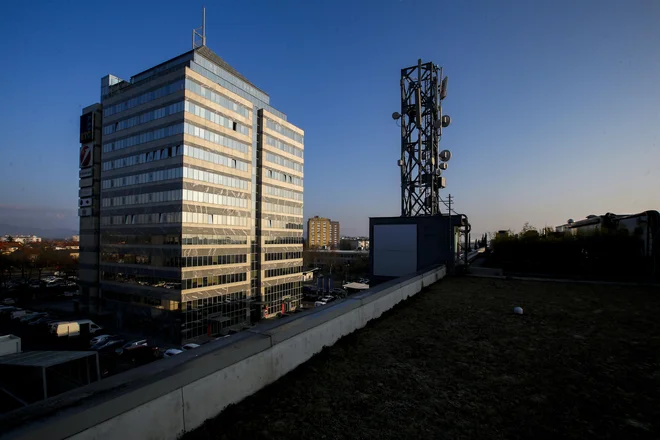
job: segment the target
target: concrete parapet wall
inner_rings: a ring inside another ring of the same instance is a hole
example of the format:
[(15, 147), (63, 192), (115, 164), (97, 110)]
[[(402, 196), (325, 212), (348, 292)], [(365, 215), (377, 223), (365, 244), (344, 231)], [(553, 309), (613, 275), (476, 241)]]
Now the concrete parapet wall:
[(0, 426), (6, 427), (0, 437), (15, 439), (73, 439), (78, 440), (116, 438), (174, 439), (202, 425), (204, 421), (217, 415), (226, 407), (251, 395), (294, 369), (328, 346), (377, 318), (400, 302), (443, 278), (446, 273), (445, 266), (440, 266), (424, 272), (393, 280), (358, 295), (283, 319), (261, 323), (250, 330), (214, 342), (171, 358), (144, 366), (2, 416)]

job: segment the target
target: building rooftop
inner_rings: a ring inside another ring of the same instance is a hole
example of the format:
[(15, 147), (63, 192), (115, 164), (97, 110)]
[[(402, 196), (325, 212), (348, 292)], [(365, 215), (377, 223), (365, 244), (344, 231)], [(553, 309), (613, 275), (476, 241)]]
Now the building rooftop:
[[(286, 439), (319, 437), (337, 439), (360, 438), (398, 439), (469, 438), (509, 439), (514, 438), (653, 438), (660, 427), (658, 372), (660, 357), (660, 333), (658, 289), (624, 286), (524, 282), (479, 278), (451, 278), (435, 284), (362, 329), (339, 341), (273, 384), (231, 407), (183, 439)], [(524, 315), (513, 314), (514, 306), (523, 306)]]
[(16, 353), (0, 357), (0, 365), (5, 365), (47, 368), (59, 364), (86, 357), (95, 357), (97, 353), (92, 351), (31, 351), (33, 352)]

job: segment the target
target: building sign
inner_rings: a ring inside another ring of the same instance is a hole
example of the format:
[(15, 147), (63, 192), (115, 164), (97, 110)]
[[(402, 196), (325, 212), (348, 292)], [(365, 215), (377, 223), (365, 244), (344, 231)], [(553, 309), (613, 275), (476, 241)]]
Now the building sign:
[[(79, 182), (80, 189), (81, 188), (88, 187), (92, 187), (93, 183), (93, 179), (90, 177), (86, 177), (88, 178), (81, 178)], [(86, 170), (81, 170), (81, 172), (84, 171), (88, 171)]]
[(79, 157), (80, 168), (87, 168), (92, 166), (93, 162), (93, 145), (83, 145), (80, 149), (80, 159)]
[(84, 197), (91, 197), (92, 195), (92, 187), (87, 187), (85, 188), (80, 188), (79, 193), (79, 197), (83, 198)]
[(81, 169), (79, 172), (79, 176), (81, 179), (86, 178), (92, 177), (93, 173), (93, 169), (89, 168), (84, 168), (86, 169)]
[(80, 143), (92, 142), (94, 139), (94, 113), (90, 112), (80, 116)]
[(89, 198), (83, 198), (79, 199), (79, 206), (82, 207), (88, 207), (92, 206), (92, 199), (91, 197)]
[(90, 207), (79, 208), (78, 215), (81, 217), (85, 217), (92, 216), (92, 208)]

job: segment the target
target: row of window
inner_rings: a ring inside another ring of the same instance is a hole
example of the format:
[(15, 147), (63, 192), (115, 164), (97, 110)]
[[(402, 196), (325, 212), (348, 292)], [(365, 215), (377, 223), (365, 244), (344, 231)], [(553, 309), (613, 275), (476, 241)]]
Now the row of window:
[(178, 201), (182, 200), (198, 202), (241, 208), (247, 208), (249, 201), (246, 199), (218, 194), (189, 190), (170, 190), (165, 191), (126, 196), (106, 197), (101, 200), (101, 207), (111, 207), (124, 206), (149, 203), (159, 203), (171, 201)]
[(143, 104), (184, 89), (184, 80), (181, 79), (169, 84), (160, 87), (129, 99), (110, 106), (104, 107), (103, 116), (107, 117), (139, 105)]
[(245, 227), (249, 226), (250, 219), (246, 217), (238, 217), (226, 215), (191, 212), (183, 212), (183, 223), (211, 224), (215, 225), (238, 226)]
[(237, 169), (243, 171), (248, 171), (249, 163), (220, 154), (208, 151), (201, 148), (185, 145), (184, 146), (184, 155), (190, 157), (200, 160)]
[(185, 111), (212, 122), (216, 124), (245, 135), (249, 135), (249, 129), (247, 126), (232, 120), (218, 113), (201, 106), (185, 100)]
[(268, 185), (262, 185), (264, 194), (270, 195), (278, 197), (285, 198), (298, 201), (303, 201), (303, 193), (282, 188)]
[(248, 188), (249, 181), (238, 178), (210, 172), (195, 168), (183, 167), (183, 177), (186, 178), (230, 187), (245, 190), (249, 189)]
[(230, 148), (243, 153), (247, 153), (250, 147), (249, 145), (227, 137), (213, 131), (199, 127), (193, 124), (185, 123), (185, 133), (225, 147)]
[(185, 81), (185, 88), (198, 95), (247, 118), (251, 117), (249, 108), (230, 99), (208, 88), (193, 80), (187, 78)]
[(142, 304), (150, 306), (161, 306), (166, 301), (156, 297), (131, 294), (106, 290), (104, 289), (103, 295), (104, 299), (123, 302), (134, 304)]
[(174, 168), (161, 170), (114, 178), (102, 180), (101, 185), (102, 189), (108, 189), (149, 183), (183, 178), (184, 168), (178, 167)]
[(157, 182), (167, 180), (184, 178), (206, 182), (238, 189), (247, 190), (249, 182), (246, 180), (215, 173), (200, 170), (196, 168), (182, 167), (168, 169), (155, 171), (120, 177), (102, 180), (102, 189), (108, 189)]
[(192, 289), (211, 286), (242, 282), (247, 280), (247, 273), (237, 273), (235, 274), (229, 274), (194, 278), (182, 280), (182, 289)]
[(264, 244), (267, 245), (278, 245), (299, 244), (303, 244), (303, 236), (286, 236), (284, 237), (280, 236), (277, 237), (270, 237), (265, 239)]
[(177, 123), (169, 126), (147, 131), (110, 142), (104, 143), (103, 148), (104, 153), (116, 151), (178, 134), (184, 133), (207, 140), (208, 141), (243, 153), (247, 153), (250, 146), (246, 144), (222, 135), (210, 130), (202, 128), (190, 123), (186, 122), (184, 123)]
[(133, 214), (109, 216), (101, 216), (101, 225), (107, 226), (116, 225), (126, 225), (176, 223), (192, 223), (235, 226), (242, 226), (244, 227), (249, 225), (249, 219), (245, 217), (238, 217), (226, 215), (186, 212), (169, 212), (167, 213)]
[(304, 270), (302, 266), (296, 266), (294, 267), (289, 267), (270, 269), (265, 270), (265, 278), (275, 277), (300, 273)]
[(183, 190), (183, 200), (226, 206), (240, 208), (247, 208), (249, 203), (248, 199), (241, 198), (212, 193), (189, 190)]
[(304, 155), (304, 151), (297, 147), (292, 146), (272, 137), (268, 135), (264, 135), (265, 137), (266, 144), (277, 148), (283, 151), (294, 155), (303, 159)]
[(181, 257), (181, 267), (191, 267), (206, 266), (217, 265), (236, 264), (247, 263), (247, 254), (236, 254), (234, 255), (226, 255), (204, 256)]
[(101, 216), (100, 223), (105, 226), (116, 225), (130, 225), (147, 224), (170, 223), (181, 223), (181, 212), (170, 212), (168, 213), (131, 214), (108, 216)]
[[(130, 274), (105, 270), (101, 274), (101, 279), (103, 280), (124, 283), (152, 287), (157, 287), (169, 289), (179, 289), (181, 285), (180, 281), (175, 278), (171, 278), (142, 274)], [(105, 290), (104, 291), (104, 297), (106, 297)]]
[(293, 130), (274, 121), (266, 118), (266, 127), (294, 140), (300, 143), (304, 143), (304, 137), (298, 133)]
[(278, 294), (282, 295), (287, 294), (292, 290), (301, 289), (303, 283), (299, 281), (294, 281), (296, 282), (291, 282), (279, 284), (272, 286), (265, 287), (264, 292), (265, 295)]
[(160, 234), (123, 234), (107, 231), (109, 232), (104, 231), (101, 235), (100, 241), (102, 245), (143, 245), (177, 245), (181, 243), (181, 239), (180, 235), (168, 234), (164, 235)]
[(171, 157), (180, 156), (184, 154), (184, 145), (179, 145), (151, 151), (117, 159), (105, 161), (103, 162), (102, 167), (103, 171), (108, 171), (150, 162), (167, 159)]
[(291, 259), (297, 259), (302, 258), (302, 252), (275, 252), (271, 253), (265, 253), (265, 261), (273, 261)]
[(150, 264), (150, 256), (146, 254), (120, 253), (118, 252), (101, 252), (101, 261), (104, 262), (124, 264), (143, 264), (147, 265)]
[(194, 61), (213, 73), (215, 75), (227, 80), (241, 90), (263, 101), (268, 102), (268, 96), (251, 85), (231, 74), (224, 69), (203, 57), (197, 53), (195, 53)]
[(182, 192), (181, 190), (171, 190), (167, 191), (164, 191), (149, 193), (135, 195), (111, 197), (105, 197), (101, 199), (101, 207), (109, 207), (128, 206), (137, 204), (154, 203), (159, 203), (171, 201), (177, 201), (181, 200)]
[(150, 130), (134, 135), (119, 139), (112, 142), (103, 143), (103, 152), (106, 153), (123, 149), (148, 142), (183, 133), (185, 123), (177, 123), (172, 125), (159, 128), (158, 129)]
[(264, 219), (262, 225), (265, 228), (289, 229), (297, 230), (298, 229), (302, 230), (303, 228), (302, 224), (291, 223), (283, 220)]
[(266, 152), (265, 156), (265, 160), (294, 170), (303, 173), (304, 171), (304, 166), (297, 162), (292, 161), (281, 156), (268, 152)]
[(303, 207), (298, 207), (274, 203), (265, 202), (263, 205), (263, 211), (282, 213), (296, 215), (303, 215)]
[(225, 304), (246, 302), (248, 299), (247, 291), (242, 290), (237, 292), (225, 293), (214, 296), (187, 301), (181, 303), (181, 311), (190, 311), (205, 312), (205, 308), (212, 305), (221, 305)]
[(303, 186), (303, 179), (296, 176), (289, 175), (275, 170), (266, 169), (266, 177), (272, 179), (278, 180), (284, 182), (298, 186)]
[(233, 236), (235, 237), (227, 236), (207, 235), (191, 234), (183, 234), (181, 241), (181, 245), (247, 245), (247, 237), (243, 236)]
[(103, 134), (107, 135), (155, 120), (184, 111), (184, 102), (181, 101), (158, 108), (114, 122), (103, 127)]

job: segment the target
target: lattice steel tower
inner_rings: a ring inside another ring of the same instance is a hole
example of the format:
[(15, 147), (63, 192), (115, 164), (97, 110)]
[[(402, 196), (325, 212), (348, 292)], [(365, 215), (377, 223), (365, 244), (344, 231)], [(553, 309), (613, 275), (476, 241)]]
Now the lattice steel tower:
[(401, 70), (401, 113), (396, 112), (392, 115), (393, 119), (401, 121), (401, 157), (398, 163), (401, 169), (401, 215), (405, 217), (414, 216), (435, 215), (440, 213), (440, 189), (445, 187), (445, 179), (442, 175), (442, 170), (446, 170), (451, 154), (448, 150), (439, 151), (439, 144), (442, 134), (442, 128), (449, 126), (450, 117), (442, 114), (441, 101), (446, 97), (447, 77), (443, 77), (443, 69), (430, 62), (423, 64), (421, 58), (416, 65)]

